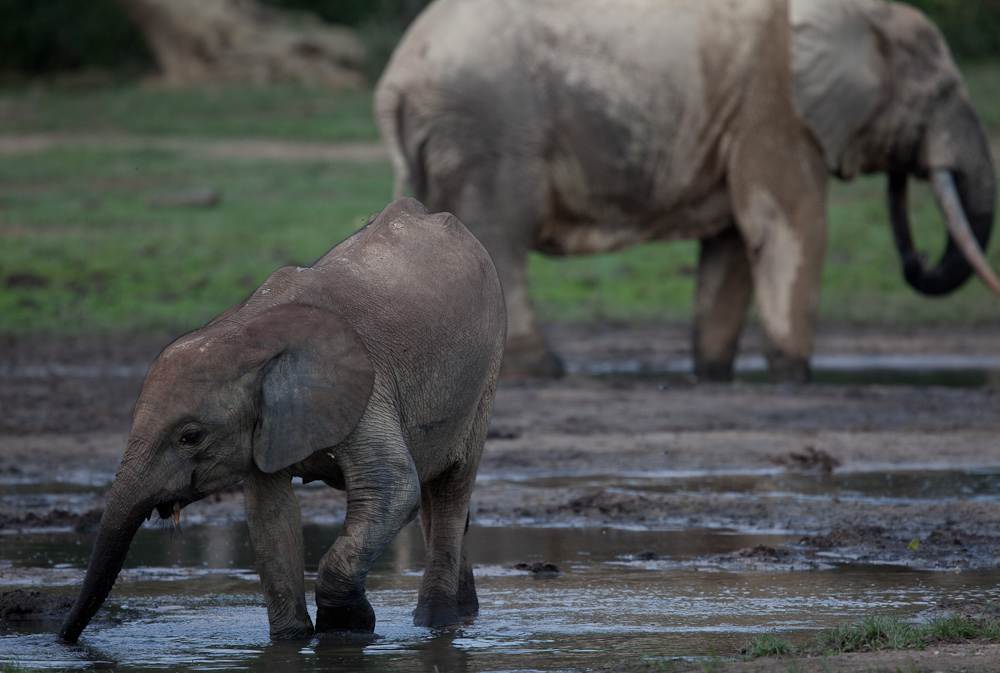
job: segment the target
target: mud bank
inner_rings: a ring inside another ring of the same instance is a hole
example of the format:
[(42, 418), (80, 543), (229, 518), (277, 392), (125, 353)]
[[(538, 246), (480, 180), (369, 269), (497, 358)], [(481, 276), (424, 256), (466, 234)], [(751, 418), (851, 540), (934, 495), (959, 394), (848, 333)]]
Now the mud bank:
[[(787, 386), (740, 382), (727, 385), (698, 384), (685, 375), (670, 372), (644, 376), (572, 376), (557, 382), (503, 383), (500, 392), (471, 507), (473, 527), (587, 528), (632, 531), (704, 530), (781, 537), (778, 542), (699, 554), (679, 562), (670, 548), (620, 550), (622, 567), (645, 571), (710, 570), (731, 573), (817, 573), (842, 564), (950, 573), (990, 572), (1000, 561), (1000, 383), (967, 387), (854, 384)], [(91, 536), (125, 445), (131, 411), (146, 368), (164, 344), (154, 340), (117, 343), (72, 341), (5, 342), (0, 350), (0, 540)], [(688, 355), (687, 327), (605, 325), (551, 330), (568, 362), (641, 362), (650, 370)], [(938, 327), (897, 330), (839, 327), (821, 331), (818, 353), (996, 354), (996, 325), (954, 330)], [(244, 519), (241, 489), (235, 488), (184, 508), (181, 526), (229, 526)], [(296, 487), (306, 525), (335, 525), (344, 517), (345, 496), (320, 484)], [(75, 571), (7, 561), (0, 563), (0, 583), (8, 587), (62, 585)], [(754, 336), (750, 334), (743, 352), (754, 356)], [(933, 665), (946, 670), (947, 647)], [(994, 650), (981, 648), (988, 661)]]

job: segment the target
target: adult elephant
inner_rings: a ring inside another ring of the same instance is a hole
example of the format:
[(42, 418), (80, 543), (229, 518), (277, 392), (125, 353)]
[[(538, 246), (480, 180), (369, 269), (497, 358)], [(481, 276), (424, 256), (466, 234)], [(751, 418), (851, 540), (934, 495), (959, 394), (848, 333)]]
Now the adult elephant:
[[(976, 270), (998, 295), (1000, 284), (982, 254), (992, 228), (996, 182), (984, 132), (941, 34), (921, 13), (907, 6), (876, 0), (661, 0), (437, 0), (420, 15), (399, 44), (375, 91), (375, 115), (390, 149), (399, 194), (408, 186), (432, 210), (454, 211), (482, 241), (498, 267), (510, 316), (504, 374), (559, 375), (562, 365), (546, 346), (531, 310), (525, 284), (525, 263), (528, 250), (562, 255), (606, 251), (653, 239), (700, 239), (693, 337), (696, 374), (712, 379), (731, 379), (738, 339), (754, 292), (773, 379), (808, 380), (826, 236), (825, 204), (828, 174), (847, 180), (860, 173), (888, 172), (891, 219), (907, 282), (922, 294), (937, 295), (954, 291)], [(911, 243), (905, 199), (908, 175), (931, 180), (949, 229), (947, 247), (937, 264), (928, 267)]]
[(347, 492), (347, 511), (341, 534), (321, 560), (316, 579), (317, 631), (372, 631), (376, 620), (363, 586), (369, 568), (399, 530), (420, 513), (428, 557), (413, 622), (421, 626), (447, 626), (478, 609), (472, 572), (463, 550), (469, 500), (489, 424), (505, 335), (505, 312), (499, 280), (486, 251), (457, 219), (448, 214), (431, 215), (412, 198), (393, 202), (358, 233), (329, 252), (311, 268), (280, 268), (245, 302), (167, 347), (151, 366), (138, 400), (126, 452), (110, 493), (81, 592), (60, 631), (60, 638), (74, 643), (111, 590), (136, 531), (153, 512), (178, 520), (181, 507), (243, 480), (247, 518), (267, 606), (272, 637), (308, 637), (315, 629), (306, 607), (300, 513), (290, 479), (319, 480)]

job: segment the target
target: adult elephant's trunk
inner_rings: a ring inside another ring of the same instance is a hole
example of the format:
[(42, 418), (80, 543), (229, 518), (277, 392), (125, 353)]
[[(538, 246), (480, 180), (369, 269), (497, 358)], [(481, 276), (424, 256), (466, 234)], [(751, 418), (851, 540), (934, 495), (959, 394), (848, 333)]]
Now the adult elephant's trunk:
[(1000, 281), (986, 259), (984, 252), (990, 236), (994, 217), (996, 193), (996, 177), (988, 151), (986, 137), (978, 120), (969, 108), (968, 113), (956, 114), (948, 126), (939, 126), (927, 143), (932, 185), (936, 200), (946, 221), (948, 236), (945, 252), (935, 266), (927, 268), (924, 257), (914, 249), (909, 223), (906, 199), (907, 177), (905, 173), (895, 172), (889, 175), (888, 202), (896, 246), (900, 254), (905, 278), (912, 287), (923, 294), (938, 295), (950, 293), (962, 285), (974, 270), (993, 292), (1000, 295)]
[(58, 635), (63, 641), (74, 643), (101, 606), (111, 589), (120, 571), (133, 538), (143, 522), (152, 512), (154, 503), (147, 495), (139, 496), (135, 486), (139, 481), (120, 471), (113, 485), (105, 511), (103, 515), (82, 589)]

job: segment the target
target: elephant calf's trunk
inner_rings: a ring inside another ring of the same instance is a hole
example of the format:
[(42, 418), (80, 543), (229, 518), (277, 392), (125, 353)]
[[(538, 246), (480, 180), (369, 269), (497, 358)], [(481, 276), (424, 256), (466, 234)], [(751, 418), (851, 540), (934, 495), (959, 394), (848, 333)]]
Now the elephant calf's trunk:
[(133, 538), (152, 509), (144, 504), (122, 506), (122, 490), (116, 480), (106, 509), (103, 515), (82, 589), (67, 618), (60, 629), (57, 637), (66, 642), (75, 643), (84, 629), (102, 605), (115, 582), (123, 564)]

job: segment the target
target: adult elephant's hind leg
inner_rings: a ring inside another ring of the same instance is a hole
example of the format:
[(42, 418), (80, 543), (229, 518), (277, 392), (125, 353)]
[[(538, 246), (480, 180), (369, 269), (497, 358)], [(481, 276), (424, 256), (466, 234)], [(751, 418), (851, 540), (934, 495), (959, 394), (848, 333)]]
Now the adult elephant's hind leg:
[(337, 540), (321, 560), (316, 582), (316, 631), (350, 631), (373, 632), (375, 624), (375, 614), (365, 595), (365, 580), (371, 566), (400, 529), (416, 517), (420, 500), (420, 487), (415, 468), (403, 439), (396, 433), (386, 432), (384, 436), (362, 432), (361, 439), (338, 459), (344, 472), (348, 496), (347, 510), (344, 523)]
[(504, 155), (498, 160), (491, 159), (469, 167), (461, 176), (461, 187), (453, 191), (437, 189), (447, 197), (429, 197), (428, 206), (431, 210), (449, 210), (460, 218), (488, 251), (496, 267), (504, 294), (508, 317), (505, 353), (501, 373), (506, 378), (553, 378), (563, 376), (564, 370), (562, 362), (550, 349), (541, 331), (531, 304), (526, 277), (527, 252), (535, 247), (539, 227), (547, 209), (547, 184), (545, 176), (532, 161)]
[(744, 324), (752, 293), (751, 271), (743, 241), (735, 228), (730, 228), (715, 236), (702, 240), (697, 279), (693, 336), (695, 375), (708, 380), (727, 381), (733, 379), (733, 364), (741, 331)]

